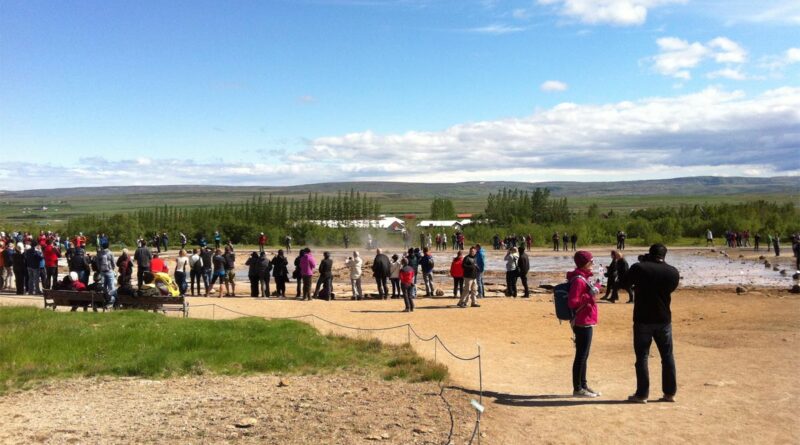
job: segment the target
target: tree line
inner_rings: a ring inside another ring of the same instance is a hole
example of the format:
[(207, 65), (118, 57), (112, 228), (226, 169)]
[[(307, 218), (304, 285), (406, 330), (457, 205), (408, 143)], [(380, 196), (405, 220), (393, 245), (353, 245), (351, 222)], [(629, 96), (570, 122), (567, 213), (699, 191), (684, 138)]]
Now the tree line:
[(219, 231), (224, 238), (235, 243), (254, 243), (259, 232), (265, 232), (273, 243), (289, 234), (298, 242), (307, 242), (312, 233), (321, 238), (341, 238), (340, 234), (325, 233), (332, 231), (313, 222), (322, 221), (334, 222), (345, 231), (350, 230), (347, 223), (360, 220), (376, 219), (380, 212), (380, 205), (375, 199), (351, 189), (349, 193), (338, 192), (336, 196), (321, 196), (312, 193), (302, 200), (260, 195), (238, 203), (228, 203), (206, 207), (182, 208), (166, 205), (110, 215), (89, 215), (72, 218), (66, 223), (66, 232), (70, 234), (81, 232), (87, 234), (106, 233), (113, 241), (132, 246), (139, 237), (150, 238), (156, 233), (166, 232), (175, 241), (179, 232), (185, 233), (193, 245), (201, 236), (210, 241), (215, 231)]

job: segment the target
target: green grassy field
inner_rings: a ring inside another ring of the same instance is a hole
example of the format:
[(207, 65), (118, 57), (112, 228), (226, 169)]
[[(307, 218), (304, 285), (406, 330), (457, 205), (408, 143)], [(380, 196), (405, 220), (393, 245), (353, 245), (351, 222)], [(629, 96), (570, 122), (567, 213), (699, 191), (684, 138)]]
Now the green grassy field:
[[(90, 214), (111, 214), (167, 204), (171, 206), (194, 208), (229, 202), (239, 202), (251, 199), (254, 195), (245, 193), (165, 193), (157, 194), (70, 197), (53, 199), (41, 198), (17, 198), (0, 201), (0, 221), (4, 220), (12, 225), (14, 221), (27, 222), (33, 221), (50, 222), (63, 221), (75, 216)], [(767, 194), (697, 195), (690, 196), (662, 195), (579, 196), (568, 196), (570, 208), (575, 211), (584, 211), (593, 203), (597, 203), (602, 213), (610, 211), (621, 212), (650, 207), (704, 204), (733, 203), (757, 200), (773, 201), (780, 203), (793, 202), (800, 206), (800, 195), (789, 193)], [(382, 213), (393, 215), (414, 214), (420, 217), (428, 217), (432, 198), (379, 193), (371, 193), (380, 203)], [(486, 196), (452, 197), (457, 213), (482, 213), (486, 206)], [(307, 194), (285, 195), (291, 198), (304, 199)], [(46, 211), (34, 210), (43, 206), (47, 207)]]
[(389, 346), (374, 340), (362, 340), (322, 335), (307, 324), (294, 321), (251, 318), (222, 321), (170, 318), (157, 314), (135, 311), (119, 311), (108, 313), (71, 313), (19, 307), (0, 307), (0, 393), (43, 379), (100, 375), (154, 377), (210, 373), (228, 375), (259, 373), (297, 373), (304, 374), (342, 370), (361, 369), (387, 379), (400, 378), (410, 381), (443, 380), (447, 374), (446, 368), (418, 356), (407, 346)]

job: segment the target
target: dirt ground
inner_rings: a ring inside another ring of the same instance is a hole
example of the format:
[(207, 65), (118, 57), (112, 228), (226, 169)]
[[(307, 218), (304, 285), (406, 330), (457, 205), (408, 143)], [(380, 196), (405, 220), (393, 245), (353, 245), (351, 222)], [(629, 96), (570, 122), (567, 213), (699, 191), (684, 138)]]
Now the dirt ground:
[[(588, 378), (590, 386), (603, 394), (597, 399), (572, 399), (570, 370), (574, 351), (569, 326), (555, 320), (550, 293), (538, 293), (528, 300), (498, 297), (482, 299), (480, 308), (457, 309), (452, 298), (418, 298), (416, 312), (403, 314), (401, 300), (351, 302), (342, 282), (335, 287), (340, 298), (333, 302), (254, 299), (240, 295), (248, 292), (246, 283), (239, 283), (238, 298), (190, 298), (190, 316), (215, 319), (241, 316), (224, 308), (256, 316), (280, 317), (316, 314), (334, 322), (366, 328), (411, 324), (421, 337), (437, 334), (452, 352), (466, 357), (476, 354), (480, 344), (485, 412), (482, 422), (483, 444), (563, 443), (800, 443), (800, 423), (795, 414), (800, 389), (794, 376), (800, 367), (800, 297), (782, 289), (752, 289), (738, 296), (732, 287), (678, 290), (673, 297), (673, 326), (678, 377), (677, 403), (627, 404), (624, 399), (636, 389), (631, 330), (632, 304), (602, 304), (589, 360)], [(433, 342), (422, 342), (412, 335), (410, 340), (416, 350), (449, 366), (453, 386), (464, 390), (452, 403), (470, 411), (469, 398), (478, 399), (479, 379), (477, 361), (456, 361)], [(410, 333), (404, 328), (375, 333), (342, 329), (317, 320), (306, 319), (322, 331), (374, 337), (389, 342), (406, 342)], [(651, 352), (651, 397), (660, 397), (660, 364), (655, 346)], [(1, 304), (41, 304), (31, 300), (0, 299)], [(557, 275), (538, 276), (534, 273), (531, 282), (561, 280)], [(491, 287), (502, 291), (499, 273), (486, 280), (497, 283)], [(365, 279), (366, 292), (376, 288), (370, 279)], [(746, 258), (756, 261), (758, 255), (742, 251)], [(791, 257), (779, 260), (788, 268)], [(383, 400), (386, 404), (399, 403), (399, 399)], [(8, 396), (0, 404), (9, 407)], [(461, 435), (454, 443), (466, 443)], [(534, 255), (549, 255), (546, 250)]]
[(134, 443), (229, 443), (252, 444), (363, 444), (376, 442), (394, 444), (441, 444), (451, 439), (451, 412), (453, 416), (453, 440), (462, 443), (471, 432), (475, 417), (461, 402), (449, 410), (447, 405), (461, 396), (455, 391), (445, 391), (443, 398), (437, 384), (413, 384), (381, 381), (371, 377), (353, 375), (283, 376), (260, 375), (247, 377), (193, 376), (160, 381), (119, 378), (81, 379), (49, 382), (28, 391), (17, 392), (0, 399), (0, 416), (4, 419), (0, 434), (0, 442), (7, 444), (45, 444), (82, 443), (105, 444)]

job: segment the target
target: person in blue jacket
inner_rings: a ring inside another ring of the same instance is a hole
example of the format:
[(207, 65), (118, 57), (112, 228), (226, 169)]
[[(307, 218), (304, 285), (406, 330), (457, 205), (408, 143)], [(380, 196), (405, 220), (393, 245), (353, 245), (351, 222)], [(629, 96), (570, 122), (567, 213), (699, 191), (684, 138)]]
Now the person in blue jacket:
[(478, 298), (482, 298), (485, 296), (485, 292), (483, 280), (483, 274), (485, 270), (486, 257), (485, 253), (480, 244), (476, 244), (476, 262), (478, 269), (478, 276), (476, 281), (478, 289)]

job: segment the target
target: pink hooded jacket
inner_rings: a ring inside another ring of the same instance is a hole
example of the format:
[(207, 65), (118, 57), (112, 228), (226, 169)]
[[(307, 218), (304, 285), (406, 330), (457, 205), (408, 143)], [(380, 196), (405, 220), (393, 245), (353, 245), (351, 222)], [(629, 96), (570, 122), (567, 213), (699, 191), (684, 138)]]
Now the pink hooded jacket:
[[(595, 326), (598, 322), (598, 307), (593, 297), (590, 292), (589, 284), (592, 276), (592, 272), (580, 269), (575, 269), (567, 274), (567, 279), (571, 282), (568, 298), (568, 305), (571, 309), (576, 310), (574, 322), (574, 326)], [(582, 276), (585, 280), (578, 277)]]

